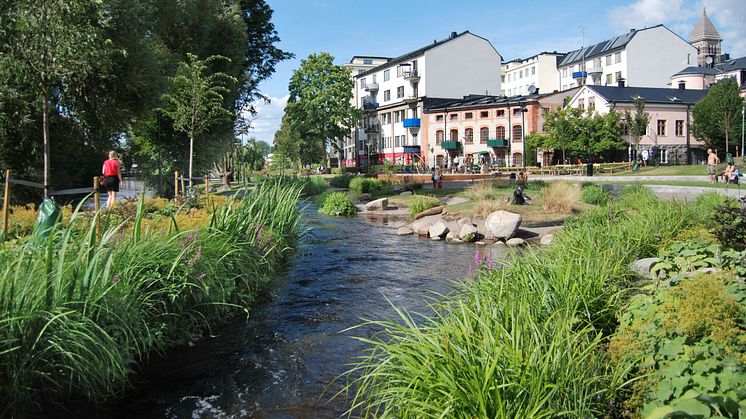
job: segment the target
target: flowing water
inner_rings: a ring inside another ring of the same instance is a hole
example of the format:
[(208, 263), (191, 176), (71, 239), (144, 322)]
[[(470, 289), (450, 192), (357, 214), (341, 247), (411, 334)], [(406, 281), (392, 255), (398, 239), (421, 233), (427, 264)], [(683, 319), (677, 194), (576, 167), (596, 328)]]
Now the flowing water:
[(410, 236), (395, 236), (395, 228), (358, 219), (330, 218), (318, 215), (314, 206), (303, 209), (307, 231), (287, 271), (276, 279), (270, 288), (270, 297), (252, 309), (250, 317), (238, 319), (213, 332), (213, 336), (191, 347), (171, 351), (166, 358), (151, 361), (133, 390), (124, 400), (101, 415), (107, 417), (226, 418), (231, 417), (284, 418), (340, 417), (349, 406), (343, 396), (328, 400), (346, 384), (339, 377), (368, 347), (352, 336), (370, 337), (376, 331), (368, 326), (346, 332), (342, 330), (361, 324), (361, 318), (396, 318), (392, 305), (426, 312), (427, 304), (437, 297), (433, 292), (446, 293), (452, 290), (455, 281), (466, 277), (470, 265), (474, 265), (475, 246), (448, 244)]

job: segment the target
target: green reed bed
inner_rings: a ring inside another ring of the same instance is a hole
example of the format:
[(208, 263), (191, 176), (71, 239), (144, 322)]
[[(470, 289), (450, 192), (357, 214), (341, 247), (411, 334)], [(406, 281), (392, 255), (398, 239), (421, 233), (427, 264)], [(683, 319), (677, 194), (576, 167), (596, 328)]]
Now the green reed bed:
[(96, 237), (94, 224), (75, 214), (68, 226), (55, 230), (43, 245), (34, 246), (32, 242), (0, 251), (0, 416), (19, 416), (48, 411), (50, 406), (71, 397), (99, 401), (115, 397), (124, 390), (133, 367), (150, 353), (199, 339), (207, 328), (249, 307), (258, 292), (267, 282), (285, 252), (297, 240), (299, 186), (265, 183), (239, 201), (230, 200), (214, 213), (210, 226), (193, 231), (141, 231), (142, 210), (136, 218), (133, 234), (125, 234), (123, 225), (109, 226), (99, 241)]
[(460, 418), (567, 417), (595, 417), (612, 414), (618, 407), (614, 399), (627, 371), (611, 367), (605, 349), (609, 335), (614, 329), (623, 291), (631, 285), (627, 265), (634, 259), (652, 255), (661, 243), (670, 240), (680, 231), (697, 222), (700, 207), (660, 202), (645, 189), (635, 188), (624, 193), (611, 207), (605, 206), (569, 222), (549, 247), (512, 257), (503, 269), (482, 268), (472, 282), (464, 285), (461, 292), (434, 306), (433, 313), (415, 317), (400, 310), (398, 320), (371, 321), (383, 332), (371, 338), (361, 338), (373, 348), (348, 374), (351, 380), (348, 390), (355, 392), (350, 413), (378, 417), (456, 417)]

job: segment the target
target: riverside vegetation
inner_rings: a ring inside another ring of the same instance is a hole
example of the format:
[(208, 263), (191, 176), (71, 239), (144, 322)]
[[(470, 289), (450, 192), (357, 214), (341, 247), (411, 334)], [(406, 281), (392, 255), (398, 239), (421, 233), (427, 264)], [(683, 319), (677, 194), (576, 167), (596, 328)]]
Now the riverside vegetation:
[[(545, 417), (739, 417), (746, 408), (744, 369), (746, 294), (742, 269), (746, 253), (707, 233), (705, 226), (712, 225), (713, 216), (734, 205), (709, 194), (690, 204), (660, 202), (645, 188), (634, 187), (625, 189), (617, 199), (568, 221), (551, 246), (512, 256), (500, 270), (486, 265), (458, 292), (433, 305), (432, 314), (414, 315), (397, 309), (398, 319), (369, 321), (381, 334), (358, 338), (372, 347), (348, 373), (351, 383), (346, 390), (354, 393), (349, 413), (380, 417), (478, 417), (482, 418)], [(719, 269), (710, 274), (682, 275), (674, 281), (667, 279), (644, 280), (629, 271), (630, 261), (660, 254), (666, 263), (678, 240), (709, 236), (719, 256), (706, 262)]]
[(134, 219), (108, 226), (98, 240), (95, 226), (99, 216), (85, 217), (77, 210), (65, 225), (58, 225), (42, 245), (35, 245), (32, 241), (6, 246), (0, 252), (0, 416), (22, 416), (42, 413), (53, 405), (69, 399), (98, 402), (115, 397), (124, 391), (134, 366), (153, 352), (162, 352), (171, 347), (196, 341), (210, 327), (238, 313), (246, 311), (297, 240), (301, 184), (275, 181), (261, 184), (238, 200), (232, 197), (214, 209), (206, 225), (187, 230), (150, 228), (144, 225), (145, 203), (141, 200)]

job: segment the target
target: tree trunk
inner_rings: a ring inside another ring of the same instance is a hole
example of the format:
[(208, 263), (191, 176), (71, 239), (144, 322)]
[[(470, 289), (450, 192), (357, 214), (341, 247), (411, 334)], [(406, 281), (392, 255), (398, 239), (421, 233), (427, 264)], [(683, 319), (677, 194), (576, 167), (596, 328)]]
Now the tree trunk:
[(188, 173), (189, 179), (189, 186), (192, 187), (193, 185), (192, 177), (193, 175), (193, 146), (194, 134), (192, 130), (190, 133), (189, 160), (189, 171), (188, 169), (189, 175)]
[(46, 199), (49, 195), (49, 183), (50, 163), (49, 140), (49, 123), (48, 118), (49, 106), (47, 94), (44, 94), (43, 101), (43, 173), (43, 185), (44, 187), (43, 192)]

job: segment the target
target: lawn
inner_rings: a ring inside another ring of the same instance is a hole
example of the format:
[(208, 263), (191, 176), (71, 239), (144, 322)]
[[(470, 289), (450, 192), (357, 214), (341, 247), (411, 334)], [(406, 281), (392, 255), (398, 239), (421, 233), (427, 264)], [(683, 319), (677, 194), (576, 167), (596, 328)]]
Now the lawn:
[[(678, 166), (641, 167), (639, 171), (633, 172), (622, 172), (611, 175), (613, 176), (700, 176), (707, 176), (707, 167), (704, 165), (680, 165)], [(725, 168), (725, 164), (718, 165), (718, 172), (722, 172)]]

